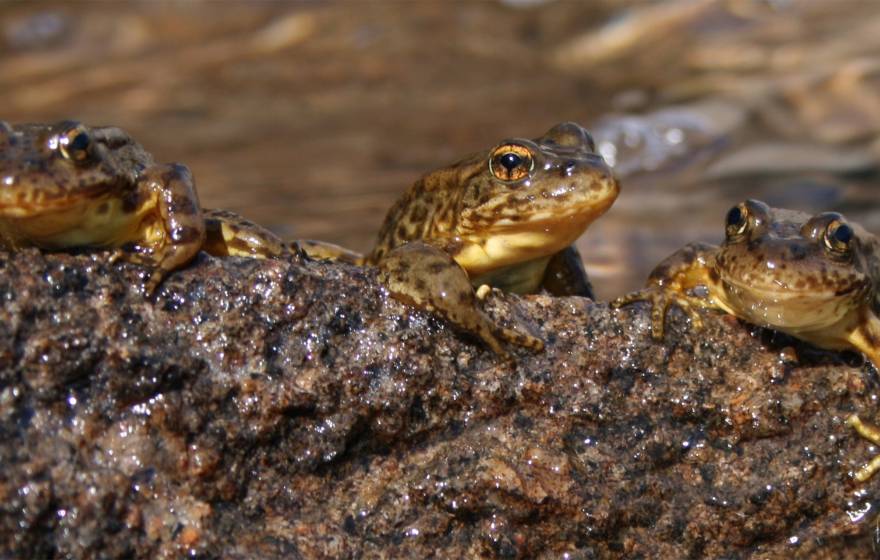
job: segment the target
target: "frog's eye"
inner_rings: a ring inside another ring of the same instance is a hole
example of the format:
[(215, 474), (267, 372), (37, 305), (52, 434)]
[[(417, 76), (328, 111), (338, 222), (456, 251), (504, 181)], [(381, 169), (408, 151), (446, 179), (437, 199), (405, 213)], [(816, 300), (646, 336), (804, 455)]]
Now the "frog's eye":
[(731, 208), (726, 215), (726, 235), (730, 238), (736, 237), (742, 235), (747, 229), (749, 221), (749, 215), (747, 207), (743, 204), (741, 204)]
[(830, 223), (825, 230), (824, 241), (826, 247), (831, 251), (838, 254), (845, 254), (849, 252), (854, 234), (852, 227), (842, 221), (836, 220)]
[(493, 151), (489, 161), (489, 168), (494, 177), (503, 181), (517, 181), (527, 177), (534, 167), (534, 161), (530, 151), (523, 146), (516, 144), (506, 144), (497, 148)]
[(77, 126), (60, 135), (58, 139), (58, 145), (60, 150), (64, 157), (73, 161), (78, 162), (84, 161), (89, 157), (92, 140), (87, 130), (81, 126)]

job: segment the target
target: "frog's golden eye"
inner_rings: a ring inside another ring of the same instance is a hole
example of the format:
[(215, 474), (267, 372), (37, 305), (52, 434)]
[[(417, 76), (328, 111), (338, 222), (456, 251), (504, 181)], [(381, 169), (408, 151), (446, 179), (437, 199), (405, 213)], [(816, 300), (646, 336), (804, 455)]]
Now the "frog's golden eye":
[(825, 231), (824, 238), (825, 246), (834, 253), (843, 255), (849, 252), (854, 235), (853, 229), (847, 223), (837, 220), (830, 222)]
[(73, 161), (78, 162), (86, 160), (90, 154), (90, 148), (92, 141), (88, 132), (83, 126), (77, 126), (58, 136), (58, 145), (60, 150), (64, 157)]
[(740, 236), (745, 233), (749, 223), (749, 213), (745, 204), (741, 204), (731, 208), (726, 215), (726, 234), (728, 238), (732, 238)]
[(526, 147), (516, 144), (506, 144), (497, 148), (493, 151), (489, 161), (489, 168), (494, 177), (503, 181), (518, 181), (528, 176), (534, 167), (534, 161), (531, 153)]

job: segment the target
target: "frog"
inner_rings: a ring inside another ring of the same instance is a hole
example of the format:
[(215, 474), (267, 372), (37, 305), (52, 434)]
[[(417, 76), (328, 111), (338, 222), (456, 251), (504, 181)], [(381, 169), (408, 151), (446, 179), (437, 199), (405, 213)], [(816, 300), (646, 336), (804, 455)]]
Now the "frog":
[(610, 167), (596, 150), (595, 142), (587, 130), (574, 122), (563, 122), (536, 139), (510, 138), (422, 176), (397, 199), (386, 215), (373, 248), (366, 256), (325, 242), (301, 239), (297, 244), (312, 258), (332, 259), (378, 269), (378, 278), (393, 298), (440, 317), (458, 329), (476, 336), (497, 354), (509, 360), (504, 343), (537, 351), (543, 350), (544, 342), (519, 323), (510, 328), (496, 323), (479, 306), (494, 290), (529, 295), (543, 290), (553, 295), (575, 295), (593, 298), (593, 292), (574, 242), (618, 197), (620, 186)]
[(285, 249), (283, 242), (271, 232), (229, 212), (201, 209), (192, 173), (181, 163), (159, 164), (124, 130), (113, 126), (89, 127), (77, 121), (63, 121), (52, 124), (36, 123), (13, 125), (0, 120), (0, 247), (13, 251), (28, 247), (51, 251), (89, 248), (110, 250), (108, 261), (114, 262), (120, 259), (148, 267), (151, 271), (145, 285), (147, 293), (153, 293), (168, 273), (185, 265), (205, 246), (218, 255), (231, 255), (268, 257), (281, 255)]
[[(674, 304), (685, 312), (696, 329), (702, 326), (699, 309), (719, 310), (752, 324), (782, 332), (827, 350), (852, 350), (863, 353), (875, 368), (880, 367), (880, 320), (878, 316), (878, 284), (880, 277), (880, 247), (875, 236), (837, 212), (823, 212), (813, 215), (793, 210), (773, 208), (761, 201), (750, 199), (732, 207), (725, 217), (725, 240), (719, 245), (696, 243), (686, 246), (661, 262), (650, 274), (645, 289), (615, 299), (611, 305), (618, 308), (639, 301), (648, 301), (652, 306), (651, 329), (654, 339), (662, 339), (665, 319), (669, 307)], [(852, 415), (846, 421), (860, 435), (880, 445), (880, 431)], [(855, 474), (857, 480), (866, 481), (880, 469), (879, 456)]]

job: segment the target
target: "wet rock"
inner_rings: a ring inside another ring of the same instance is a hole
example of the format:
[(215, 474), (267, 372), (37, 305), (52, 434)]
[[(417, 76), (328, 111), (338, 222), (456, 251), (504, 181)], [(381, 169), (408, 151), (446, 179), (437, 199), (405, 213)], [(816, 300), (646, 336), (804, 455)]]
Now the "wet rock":
[(849, 413), (876, 422), (877, 378), (855, 355), (824, 352), (717, 314), (706, 315), (704, 331), (692, 332), (681, 314), (673, 311), (665, 345), (651, 342), (645, 307), (616, 311), (580, 298), (493, 296), (486, 305), (493, 316), (527, 316), (548, 343), (544, 354), (519, 353), (515, 370), (434, 319), (387, 298), (372, 272), (345, 265), (288, 260), (264, 261), (202, 257), (168, 278), (152, 302), (139, 291), (143, 271), (132, 265), (106, 265), (102, 255), (46, 255), (29, 251), (0, 259), (0, 557), (220, 557), (229, 558), (404, 557), (605, 558), (754, 557), (871, 558), (879, 478), (860, 486), (850, 475), (872, 455), (872, 448), (843, 424)]

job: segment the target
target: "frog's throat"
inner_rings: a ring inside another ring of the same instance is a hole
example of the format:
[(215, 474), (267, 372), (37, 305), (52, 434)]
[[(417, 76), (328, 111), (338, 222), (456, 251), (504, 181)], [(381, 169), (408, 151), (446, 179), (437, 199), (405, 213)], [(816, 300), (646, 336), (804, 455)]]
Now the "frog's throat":
[(499, 227), (493, 225), (490, 230), (469, 236), (462, 236), (457, 239), (459, 245), (452, 257), (472, 276), (479, 276), (501, 268), (555, 254), (571, 244), (586, 230), (588, 226), (610, 206), (609, 204), (591, 208), (546, 215), (538, 219), (531, 218), (518, 223)]
[(845, 294), (838, 294), (829, 290), (797, 290), (783, 289), (775, 290), (745, 284), (722, 276), (720, 282), (721, 289), (716, 297), (727, 311), (757, 325), (773, 328), (799, 336), (805, 333), (839, 328), (839, 323), (853, 311), (865, 305), (865, 292), (862, 286)]
[(561, 232), (552, 230), (546, 231), (514, 231), (507, 233), (494, 233), (486, 239), (472, 243), (465, 242), (453, 256), (457, 263), (468, 272), (469, 276), (479, 276), (501, 268), (551, 255), (571, 244), (585, 228), (573, 228), (569, 231)]
[(122, 200), (108, 195), (101, 199), (86, 199), (70, 205), (61, 210), (45, 211), (23, 217), (9, 218), (3, 232), (13, 245), (35, 246), (51, 250), (58, 250), (70, 247), (97, 247), (118, 246), (129, 241), (141, 241), (148, 245), (154, 243), (156, 239), (164, 237), (164, 232), (156, 221), (146, 218), (156, 214), (156, 201), (154, 196), (144, 200), (134, 212), (124, 210)]

